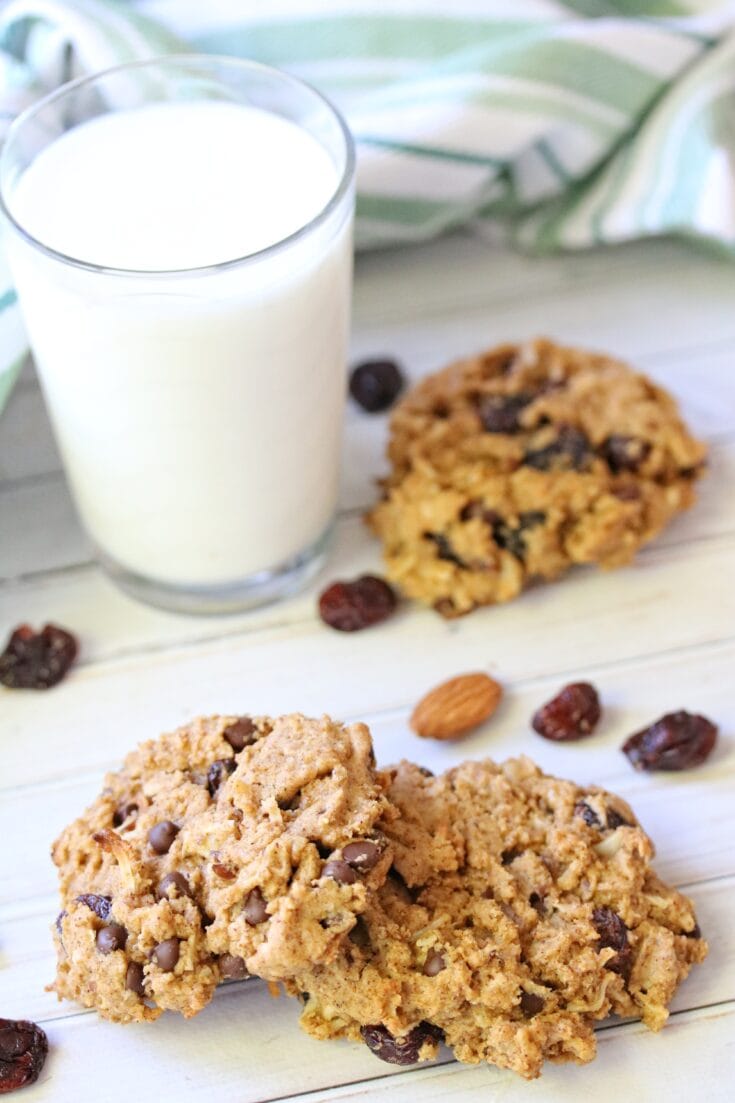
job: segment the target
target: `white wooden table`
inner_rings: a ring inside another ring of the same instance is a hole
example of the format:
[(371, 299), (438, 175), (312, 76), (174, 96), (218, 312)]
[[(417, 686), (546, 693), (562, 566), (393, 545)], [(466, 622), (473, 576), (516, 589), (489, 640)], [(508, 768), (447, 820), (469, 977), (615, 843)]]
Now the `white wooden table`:
[[(359, 519), (382, 463), (386, 419), (348, 413), (342, 505), (334, 553), (322, 579), (295, 600), (254, 613), (219, 619), (168, 615), (135, 603), (116, 590), (93, 564), (72, 510), (37, 385), (28, 370), (0, 423), (0, 636), (20, 622), (56, 621), (80, 634), (82, 661), (63, 684), (48, 693), (0, 691), (0, 1015), (41, 1021), (53, 1048), (39, 1084), (22, 1095), (24, 1102), (165, 1100), (240, 1103), (280, 1100), (437, 1100), (692, 1101), (733, 1099), (735, 1066), (735, 693), (735, 267), (666, 242), (561, 259), (531, 261), (460, 235), (430, 246), (367, 257), (358, 264), (354, 354), (397, 354), (414, 377), (497, 340), (541, 333), (619, 353), (662, 380), (680, 397), (692, 426), (711, 442), (711, 470), (696, 508), (676, 522), (632, 567), (607, 575), (583, 569), (557, 585), (535, 590), (513, 604), (447, 623), (425, 609), (409, 608), (383, 627), (350, 638), (323, 627), (315, 616), (315, 596), (324, 580), (379, 568), (379, 551)], [(49, 842), (98, 790), (102, 774), (135, 743), (206, 711), (283, 712), (296, 709), (368, 721), (383, 764), (407, 755), (439, 771), (461, 758), (529, 753), (547, 770), (584, 782), (597, 781), (629, 798), (658, 845), (658, 869), (693, 896), (712, 954), (677, 994), (669, 1026), (656, 1037), (636, 1023), (603, 1026), (595, 1066), (549, 1068), (541, 1081), (530, 1085), (495, 1069), (460, 1067), (446, 1053), (438, 1066), (407, 1070), (382, 1064), (360, 1045), (316, 1042), (298, 1031), (296, 1002), (272, 998), (260, 981), (226, 987), (205, 1012), (189, 1023), (171, 1014), (152, 1026), (114, 1026), (43, 991), (54, 974), (49, 925), (57, 911)], [(508, 689), (502, 709), (484, 730), (454, 747), (419, 740), (407, 729), (407, 713), (424, 690), (453, 673), (480, 668), (493, 673)], [(625, 736), (668, 710), (683, 707), (709, 715), (722, 726), (720, 748), (704, 768), (681, 775), (638, 776), (618, 750)], [(598, 684), (606, 709), (601, 731), (586, 743), (555, 747), (528, 728), (533, 708), (566, 680), (582, 678)]]

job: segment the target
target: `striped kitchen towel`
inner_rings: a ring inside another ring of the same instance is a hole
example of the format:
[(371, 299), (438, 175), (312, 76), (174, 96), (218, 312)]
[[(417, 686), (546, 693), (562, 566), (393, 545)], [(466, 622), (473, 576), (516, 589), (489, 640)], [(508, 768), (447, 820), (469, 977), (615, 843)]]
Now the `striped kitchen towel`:
[[(183, 50), (247, 56), (282, 67), (318, 86), (343, 110), (358, 147), (357, 245), (367, 247), (423, 240), (465, 223), (480, 229), (506, 225), (524, 247), (549, 251), (673, 232), (704, 239), (735, 256), (735, 0), (319, 0), (7, 0), (0, 8), (0, 132), (23, 106), (66, 79), (121, 62)], [(0, 406), (25, 343), (12, 288), (0, 258)]]

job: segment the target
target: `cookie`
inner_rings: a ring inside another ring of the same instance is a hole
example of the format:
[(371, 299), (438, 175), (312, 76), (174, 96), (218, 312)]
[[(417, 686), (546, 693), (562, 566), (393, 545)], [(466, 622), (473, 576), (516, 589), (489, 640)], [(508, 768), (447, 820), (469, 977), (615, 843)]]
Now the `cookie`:
[(95, 1008), (106, 1018), (123, 1021), (155, 1019), (167, 1007), (190, 1017), (207, 1005), (220, 981), (252, 973), (276, 981), (312, 964), (331, 960), (391, 863), (390, 848), (375, 826), (379, 816), (389, 823), (390, 812), (376, 771), (368, 728), (293, 715), (275, 719), (228, 716), (202, 719), (140, 747), (128, 755), (121, 770), (107, 776), (102, 794), (58, 839), (51, 852), (59, 871), (62, 907), (55, 931), (58, 954), (56, 994)]
[(706, 449), (687, 432), (672, 397), (645, 377), (610, 357), (557, 346), (546, 339), (505, 346), (457, 363), (422, 381), (402, 400), (392, 416), (389, 458), (393, 469), (383, 485), (384, 495), (368, 519), (383, 543), (387, 574), (408, 596), (432, 605), (447, 617), (464, 614), (479, 606), (512, 600), (532, 581), (555, 579), (576, 563), (612, 568), (628, 563), (640, 547), (655, 537), (677, 512), (693, 504), (695, 481), (703, 471)]
[(538, 1076), (544, 1061), (585, 1063), (595, 1056), (594, 1022), (611, 1014), (640, 1016), (653, 1031), (665, 1024), (668, 1005), (678, 984), (707, 953), (689, 900), (662, 882), (650, 868), (653, 846), (624, 801), (598, 788), (584, 788), (542, 774), (528, 759), (522, 758), (498, 766), (489, 761), (467, 762), (435, 779), (407, 762), (388, 772), (388, 797), (401, 815), (384, 827), (394, 849), (393, 868), (333, 962), (312, 968), (287, 986), (304, 1001), (301, 1026), (314, 1037), (362, 1039), (383, 1059), (406, 1064), (433, 1057), (442, 1038), (461, 1062), (489, 1062), (529, 1078)]

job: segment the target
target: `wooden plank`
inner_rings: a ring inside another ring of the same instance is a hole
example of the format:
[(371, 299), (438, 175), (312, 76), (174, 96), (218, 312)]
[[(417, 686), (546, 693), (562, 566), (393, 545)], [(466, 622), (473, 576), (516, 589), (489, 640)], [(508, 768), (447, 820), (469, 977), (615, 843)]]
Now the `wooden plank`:
[[(328, 1047), (302, 1034), (297, 1028), (298, 1006), (295, 1000), (272, 999), (261, 982), (249, 982), (224, 988), (204, 1013), (185, 1024), (178, 1016), (166, 1015), (152, 1025), (121, 1026), (106, 1023), (87, 1013), (43, 1021), (51, 1044), (51, 1056), (34, 1098), (45, 1099), (90, 1099), (103, 1088), (106, 1103), (125, 1103), (145, 1085), (145, 1099), (173, 1091), (182, 1103), (199, 1098), (237, 1099), (239, 1103), (256, 1103), (315, 1093), (323, 1100), (329, 1088), (362, 1081), (361, 1088), (333, 1093), (335, 1098), (364, 1099), (366, 1090), (385, 1089), (390, 1078), (391, 1099), (429, 1098), (440, 1098), (439, 1094), (423, 1094), (438, 1075), (436, 1069), (408, 1071), (381, 1065), (364, 1047), (353, 1043), (331, 1043)], [(617, 1099), (611, 1071), (618, 1064), (629, 1070), (637, 1052), (659, 1067), (684, 1046), (690, 1062), (700, 1050), (710, 1065), (716, 1052), (718, 1073), (732, 1072), (732, 1053), (725, 1046), (728, 1031), (732, 1042), (735, 1000), (700, 1011), (678, 1013), (659, 1036), (650, 1034), (638, 1023), (610, 1026), (598, 1032), (600, 1052), (596, 1065), (588, 1069), (548, 1066), (539, 1087), (546, 1098), (562, 1098), (560, 1091), (594, 1093), (596, 1098)], [(465, 1093), (471, 1085), (476, 1091), (503, 1090), (503, 1098), (521, 1098), (518, 1092), (528, 1093), (529, 1086), (509, 1073), (485, 1066), (471, 1070), (452, 1064), (441, 1079), (442, 1093), (451, 1085)], [(688, 1033), (690, 1023), (706, 1021), (709, 1033)], [(727, 1031), (720, 1033), (716, 1024), (725, 1016)], [(639, 1093), (634, 1098), (655, 1100), (656, 1094)], [(686, 1082), (691, 1088), (693, 1071), (690, 1064)], [(564, 1098), (583, 1098), (579, 1093)]]
[[(261, 629), (256, 633), (200, 642), (183, 648), (135, 654), (107, 663), (82, 666), (50, 694), (0, 691), (6, 740), (3, 756), (4, 785), (17, 785), (69, 775), (83, 762), (91, 770), (120, 757), (135, 738), (177, 725), (196, 713), (214, 711), (328, 711), (337, 716), (366, 716), (415, 701), (427, 687), (460, 670), (483, 668), (497, 672), (505, 682), (580, 673), (601, 663), (641, 660), (659, 651), (715, 643), (731, 636), (735, 619), (735, 589), (722, 583), (731, 573), (735, 538), (724, 537), (650, 552), (631, 567), (605, 575), (582, 569), (562, 584), (529, 591), (520, 602), (477, 612), (458, 621), (445, 622), (430, 610), (407, 609), (379, 629), (347, 637), (313, 621)], [(48, 616), (79, 628), (83, 614), (54, 601), (48, 606)], [(94, 639), (115, 633), (116, 625), (97, 625), (93, 636), (82, 633), (83, 649), (94, 648)], [(45, 744), (42, 762), (27, 752), (42, 732), (55, 733)], [(659, 687), (660, 711), (672, 705), (672, 691)], [(90, 734), (103, 729), (104, 739)]]
[(598, 1035), (598, 1055), (593, 1065), (585, 1070), (570, 1065), (548, 1067), (541, 1080), (531, 1085), (509, 1074), (481, 1067), (473, 1068), (452, 1064), (424, 1070), (408, 1070), (385, 1083), (374, 1082), (341, 1088), (320, 1096), (321, 1103), (366, 1103), (389, 1092), (392, 1103), (438, 1102), (487, 1103), (489, 1099), (502, 1099), (504, 1103), (525, 1103), (531, 1097), (543, 1098), (544, 1103), (589, 1103), (590, 1099), (629, 1100), (674, 1103), (693, 1103), (694, 1099), (725, 1103), (732, 1098), (732, 1076), (735, 1065), (735, 1003), (676, 1015), (660, 1035), (653, 1035), (637, 1023), (601, 1031)]
[[(38, 624), (52, 618), (75, 629), (84, 641), (83, 663), (98, 662), (138, 649), (160, 648), (170, 643), (194, 642), (224, 636), (234, 636), (280, 625), (315, 621), (316, 596), (329, 579), (350, 577), (364, 570), (381, 571), (379, 546), (358, 516), (344, 516), (338, 525), (332, 551), (324, 571), (306, 591), (289, 601), (247, 614), (228, 617), (182, 617), (160, 612), (127, 597), (94, 565), (30, 578), (0, 587), (0, 616), (9, 625), (26, 621)], [(58, 520), (60, 486), (55, 483), (21, 490), (25, 505), (14, 522), (24, 534), (24, 540), (0, 545), (0, 564), (12, 561), (12, 569), (25, 570), (29, 563), (55, 562), (64, 543), (73, 561), (85, 548), (69, 505), (63, 520)], [(735, 532), (735, 439), (712, 447), (710, 475), (702, 482), (698, 506), (679, 517), (641, 557), (659, 554), (662, 549)], [(554, 586), (562, 597), (571, 578)], [(27, 538), (36, 548), (35, 559), (24, 542)], [(4, 516), (3, 499), (0, 495), (0, 515)], [(53, 523), (54, 540), (47, 537)], [(364, 492), (370, 493), (366, 477)]]

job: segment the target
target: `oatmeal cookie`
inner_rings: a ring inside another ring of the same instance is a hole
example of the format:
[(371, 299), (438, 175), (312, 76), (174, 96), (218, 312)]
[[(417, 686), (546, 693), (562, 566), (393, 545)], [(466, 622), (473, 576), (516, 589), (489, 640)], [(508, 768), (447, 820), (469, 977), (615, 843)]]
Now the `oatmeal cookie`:
[(376, 775), (368, 728), (293, 715), (279, 718), (207, 717), (143, 745), (128, 755), (121, 770), (107, 776), (102, 794), (58, 839), (51, 852), (58, 868), (63, 909), (56, 923), (58, 966), (54, 990), (118, 1021), (155, 1019), (167, 1007), (190, 1017), (207, 1005), (219, 981), (252, 973), (276, 981), (309, 964), (330, 961), (391, 863), (390, 847), (375, 827), (378, 816), (391, 820), (381, 781)]
[(626, 802), (596, 787), (585, 788), (546, 776), (525, 757), (498, 766), (489, 761), (467, 762), (435, 779), (407, 762), (388, 772), (389, 798), (401, 815), (384, 827), (394, 849), (393, 868), (333, 962), (310, 969), (287, 986), (305, 1002), (300, 1023), (314, 1037), (363, 1039), (382, 1058), (404, 1064), (434, 1056), (442, 1038), (461, 1062), (487, 1062), (532, 1078), (540, 1074), (543, 1061), (585, 1063), (595, 1056), (594, 1022), (612, 1014), (640, 1016), (653, 1031), (663, 1026), (674, 990), (706, 952), (690, 901), (659, 879), (649, 866), (654, 849)]
[(677, 512), (693, 504), (693, 483), (703, 470), (706, 449), (687, 432), (674, 401), (664, 390), (622, 363), (609, 357), (562, 347), (541, 339), (518, 345), (506, 344), (479, 356), (456, 363), (419, 383), (400, 403), (392, 417), (388, 455), (393, 469), (384, 483), (384, 497), (371, 512), (370, 523), (383, 542), (388, 575), (408, 596), (432, 605), (445, 616), (458, 616), (478, 606), (511, 600), (532, 580), (553, 580), (574, 564), (594, 563), (609, 569), (629, 562), (640, 547), (655, 537)]

